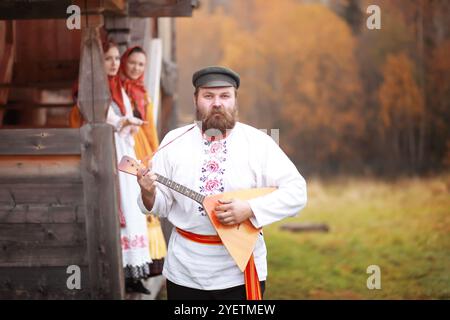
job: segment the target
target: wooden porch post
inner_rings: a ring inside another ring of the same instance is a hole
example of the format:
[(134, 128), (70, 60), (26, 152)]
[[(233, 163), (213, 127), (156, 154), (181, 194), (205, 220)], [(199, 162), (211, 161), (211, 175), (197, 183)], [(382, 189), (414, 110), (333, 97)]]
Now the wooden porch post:
[(103, 54), (100, 42), (98, 29), (103, 23), (103, 15), (88, 15), (82, 17), (83, 23), (83, 32), (80, 65), (78, 103), (86, 123), (80, 130), (81, 140), (81, 161), (86, 213), (86, 225), (91, 294), (92, 299), (124, 299), (124, 280), (120, 239), (120, 228), (118, 211), (117, 182), (116, 156), (114, 143), (112, 126), (105, 123), (106, 111), (110, 103), (110, 93), (104, 68)]

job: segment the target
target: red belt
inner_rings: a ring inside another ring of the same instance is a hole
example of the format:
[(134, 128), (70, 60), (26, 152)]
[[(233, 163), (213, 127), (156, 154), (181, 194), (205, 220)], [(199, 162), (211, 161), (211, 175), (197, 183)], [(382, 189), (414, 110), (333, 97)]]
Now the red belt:
[[(254, 257), (252, 253), (248, 262), (244, 272), (244, 278), (246, 290), (246, 294), (247, 300), (262, 300), (262, 298), (259, 280), (254, 261)], [(184, 237), (190, 240), (198, 243), (214, 245), (222, 245), (222, 242), (219, 236), (215, 235), (202, 235), (196, 234), (177, 228), (176, 227), (177, 232)]]

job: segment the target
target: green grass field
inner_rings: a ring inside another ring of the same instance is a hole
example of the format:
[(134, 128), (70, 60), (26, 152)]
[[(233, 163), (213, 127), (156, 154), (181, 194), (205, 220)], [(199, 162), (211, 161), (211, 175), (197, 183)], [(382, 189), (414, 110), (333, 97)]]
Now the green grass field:
[[(268, 275), (265, 299), (450, 299), (450, 175), (431, 178), (404, 179), (394, 182), (387, 182), (358, 179), (343, 179), (330, 182), (308, 181), (308, 206), (296, 217), (283, 220), (264, 229), (268, 253)], [(296, 222), (315, 222), (326, 223), (330, 228), (329, 233), (313, 232), (294, 233), (280, 230), (280, 225)], [(369, 290), (366, 285), (367, 278), (371, 275), (365, 272), (369, 265), (378, 265), (381, 270), (381, 290)]]

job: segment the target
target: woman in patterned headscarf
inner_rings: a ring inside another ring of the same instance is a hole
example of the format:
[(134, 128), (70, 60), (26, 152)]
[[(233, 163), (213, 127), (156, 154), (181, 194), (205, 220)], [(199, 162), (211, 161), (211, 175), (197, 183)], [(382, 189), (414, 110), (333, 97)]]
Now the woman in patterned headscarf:
[[(135, 142), (135, 150), (137, 158), (146, 164), (151, 158), (153, 154), (157, 149), (159, 145), (153, 114), (153, 106), (144, 85), (144, 74), (147, 58), (144, 50), (140, 47), (136, 46), (128, 49), (122, 56), (119, 74), (121, 83), (129, 98), (133, 107), (133, 114), (145, 122), (134, 136)], [(150, 248), (150, 252), (153, 262), (151, 266), (151, 275), (158, 275), (162, 273), (163, 262), (167, 252), (165, 240), (163, 235), (159, 218), (153, 215), (149, 215), (147, 219), (147, 225), (149, 234)]]

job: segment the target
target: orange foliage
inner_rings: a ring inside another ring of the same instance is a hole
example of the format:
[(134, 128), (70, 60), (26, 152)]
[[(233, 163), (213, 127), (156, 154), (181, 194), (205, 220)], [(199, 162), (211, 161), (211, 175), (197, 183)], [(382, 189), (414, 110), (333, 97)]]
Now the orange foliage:
[[(263, 129), (280, 128), (280, 143), (299, 167), (310, 173), (360, 172), (366, 169), (373, 169), (383, 173), (406, 168), (405, 161), (409, 162), (411, 173), (442, 162), (450, 131), (449, 119), (450, 79), (448, 27), (448, 6), (444, 0), (429, 1), (423, 0), (362, 0), (358, 3), (363, 17), (367, 17), (365, 10), (369, 4), (379, 5), (382, 10), (382, 30), (367, 30), (364, 19), (361, 26), (350, 26), (336, 8), (345, 8), (351, 3), (346, 0), (331, 0), (327, 6), (315, 1), (281, 0), (276, 1), (258, 0), (236, 0), (222, 1), (203, 0), (201, 9), (195, 11), (192, 19), (177, 19), (177, 51), (180, 68), (180, 110), (193, 119), (191, 76), (193, 72), (206, 65), (223, 64), (236, 70), (241, 76), (241, 87), (238, 95), (240, 120)], [(386, 156), (396, 152), (397, 157), (387, 164)], [(187, 117), (180, 120), (186, 123)]]
[[(343, 20), (324, 6), (314, 4), (306, 5), (287, 0), (272, 2), (254, 0), (255, 20), (259, 22), (253, 30), (243, 32), (234, 40), (231, 36), (226, 43), (223, 63), (232, 67), (239, 71), (242, 77), (242, 92), (240, 96), (240, 112), (251, 122), (269, 128), (280, 126), (281, 143), (298, 161), (327, 163), (342, 159), (357, 158), (357, 152), (354, 145), (363, 132), (364, 124), (362, 120), (360, 100), (361, 90), (354, 53), (355, 41), (349, 28)], [(301, 151), (297, 146), (301, 143)]]
[(408, 123), (418, 123), (420, 118), (424, 116), (424, 105), (422, 95), (414, 77), (413, 65), (411, 61), (404, 53), (394, 55), (389, 55), (386, 63), (383, 69), (383, 73), (384, 81), (379, 91), (379, 97), (381, 104), (381, 114), (384, 126), (387, 128), (394, 126), (398, 128), (403, 128)]

